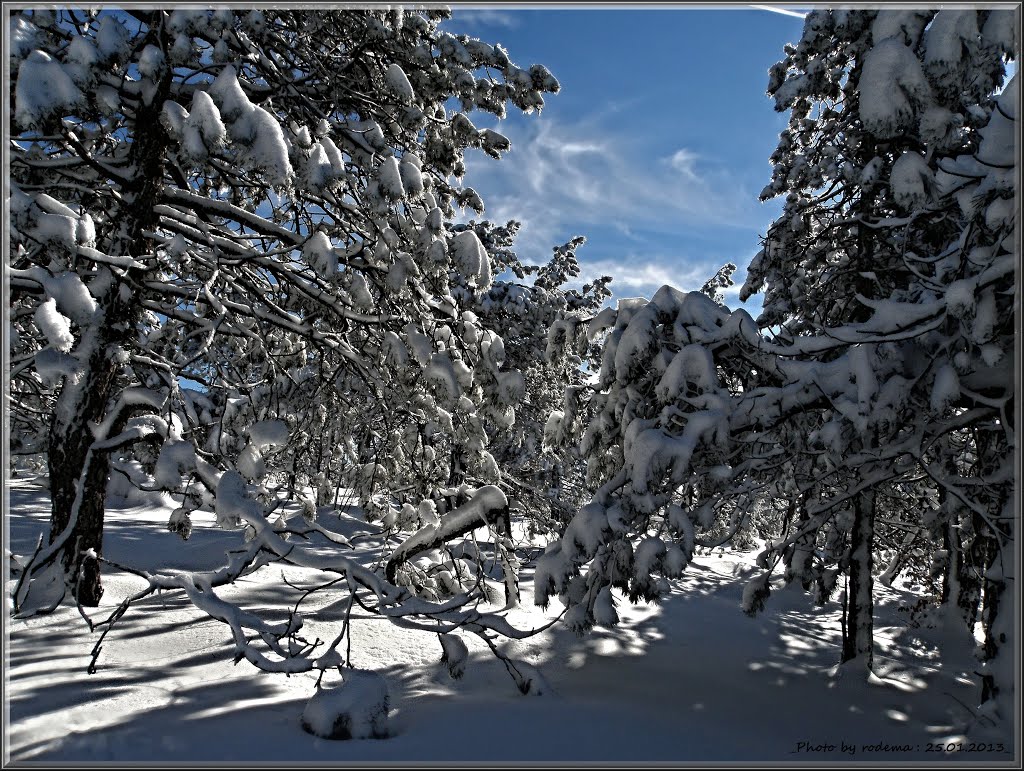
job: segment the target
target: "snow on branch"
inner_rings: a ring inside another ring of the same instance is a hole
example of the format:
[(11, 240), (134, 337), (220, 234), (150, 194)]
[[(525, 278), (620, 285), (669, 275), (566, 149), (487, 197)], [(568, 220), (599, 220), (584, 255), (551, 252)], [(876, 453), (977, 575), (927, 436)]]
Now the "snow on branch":
[(466, 503), (441, 517), (439, 524), (425, 526), (407, 539), (393, 551), (386, 565), (385, 574), (389, 581), (394, 581), (396, 572), (400, 565), (419, 553), (442, 546), (453, 539), (469, 533), (483, 526), (495, 526), (508, 529), (508, 501), (504, 493), (496, 486), (488, 485), (476, 490)]

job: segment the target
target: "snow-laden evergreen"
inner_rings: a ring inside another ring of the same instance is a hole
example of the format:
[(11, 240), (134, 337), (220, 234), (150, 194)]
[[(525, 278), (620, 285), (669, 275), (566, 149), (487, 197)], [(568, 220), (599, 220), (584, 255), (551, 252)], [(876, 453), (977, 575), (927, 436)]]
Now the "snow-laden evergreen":
[[(437, 29), (448, 10), (33, 10), (12, 15), (13, 138), (11, 165), (12, 299), (14, 406), (23, 451), (47, 450), (53, 498), (51, 536), (22, 575), (14, 599), (16, 610), (32, 612), (51, 565), (61, 563), (70, 593), (85, 606), (100, 601), (104, 499), (109, 480), (181, 496), (167, 526), (185, 538), (194, 537), (193, 512), (213, 508), (220, 526), (246, 528), (249, 547), (218, 572), (203, 576), (154, 575), (148, 592), (173, 585), (233, 630), (239, 655), (264, 668), (291, 672), (329, 664), (300, 645), (281, 647), (299, 625), (264, 621), (220, 601), (215, 588), (268, 557), (312, 561), (367, 589), (384, 615), (439, 614), (458, 626), (461, 608), (498, 580), (515, 595), (517, 562), (496, 530), (491, 549), (455, 559), (436, 550), (507, 519), (502, 469), (486, 447), (510, 427), (526, 381), (505, 359), (502, 338), (474, 313), (503, 268), (474, 231), (451, 224), (461, 209), (484, 210), (480, 196), (462, 184), (464, 153), (478, 149), (498, 158), (510, 145), (495, 130), (478, 131), (466, 114), (478, 109), (504, 116), (507, 102), (534, 112), (559, 85), (542, 66), (523, 71), (498, 47)], [(392, 558), (387, 579), (293, 543), (323, 529), (316, 521), (320, 507), (339, 504), (342, 489), (352, 489), (369, 519), (390, 522), (395, 555), (412, 555), (416, 545), (401, 542), (424, 527), (439, 527), (443, 539), (418, 560)], [(304, 516), (292, 523), (275, 513), (285, 500), (301, 501)], [(497, 616), (474, 628), (518, 634)], [(495, 577), (482, 567), (491, 558), (501, 564)], [(435, 568), (460, 577), (438, 583)], [(246, 628), (264, 636), (258, 644), (246, 638)]]
[[(769, 94), (792, 116), (773, 157), (774, 173), (761, 197), (786, 196), (784, 208), (750, 267), (741, 298), (764, 291), (764, 311), (756, 321), (742, 310), (729, 311), (702, 295), (663, 287), (649, 300), (623, 300), (591, 322), (590, 334), (604, 341), (597, 389), (586, 404), (586, 429), (576, 433), (596, 492), (537, 563), (535, 601), (558, 597), (567, 608), (565, 620), (579, 632), (616, 620), (608, 607), (608, 591), (615, 588), (634, 600), (662, 598), (693, 547), (714, 546), (756, 527), (768, 540), (758, 562), (765, 572), (748, 583), (741, 607), (752, 614), (765, 606), (775, 569), (824, 604), (837, 595), (843, 606), (842, 660), (872, 668), (874, 575), (884, 567), (887, 581), (904, 568), (920, 573), (936, 592), (923, 600), (969, 633), (978, 625), (982, 710), (1012, 719), (1008, 591), (1014, 539), (1014, 314), (1019, 312), (1013, 274), (1020, 263), (1014, 143), (1019, 87), (1016, 76), (1003, 87), (1004, 57), (1019, 53), (993, 11), (954, 9), (938, 11), (812, 11), (801, 39), (771, 71)], [(562, 429), (560, 415), (547, 426), (552, 435)]]
[[(1019, 56), (1018, 16), (1008, 9), (814, 10), (769, 77), (768, 93), (788, 115), (761, 198), (785, 201), (748, 270), (740, 299), (764, 293), (760, 317), (722, 305), (736, 266), (727, 263), (696, 293), (665, 286), (649, 298), (623, 298), (606, 308), (608, 276), (574, 290), (581, 236), (555, 248), (548, 262), (515, 254), (516, 222), (477, 221), (485, 202), (465, 181), (467, 151), (500, 158), (511, 145), (497, 130), (476, 128), (473, 112), (537, 111), (560, 86), (544, 66), (516, 67), (504, 48), (440, 29), (447, 10), (31, 9), (11, 14), (10, 333), (12, 450), (49, 466), (50, 536), (12, 556), (11, 609), (16, 616), (77, 610), (102, 636), (158, 592), (173, 592), (220, 625), (235, 658), (267, 672), (317, 679), (303, 722), (317, 736), (382, 736), (390, 707), (384, 682), (352, 673), (356, 620), (429, 635), (449, 679), (464, 680), (474, 644), (531, 697), (552, 692), (547, 676), (518, 653), (558, 621), (579, 635), (632, 617), (624, 602), (665, 601), (710, 548), (745, 543), (759, 547), (734, 606), (752, 617), (780, 602), (837, 609), (840, 672), (877, 683), (876, 596), (908, 573), (916, 582), (915, 622), (960, 642), (976, 640), (981, 706), (968, 719), (998, 731), (1014, 719), (1014, 546), (1018, 503), (1014, 321), (1019, 315), (1018, 77), (1005, 82), (1006, 62)], [(232, 535), (232, 549), (213, 563), (111, 560), (104, 548), (106, 506), (144, 504), (162, 511), (161, 533), (185, 548), (213, 532)], [(252, 603), (231, 586), (269, 564), (280, 570), (285, 604)], [(103, 605), (100, 568), (134, 576), (105, 621), (89, 620), (84, 608)], [(338, 668), (350, 674), (339, 690), (319, 687)], [(545, 547), (522, 538), (555, 535)]]

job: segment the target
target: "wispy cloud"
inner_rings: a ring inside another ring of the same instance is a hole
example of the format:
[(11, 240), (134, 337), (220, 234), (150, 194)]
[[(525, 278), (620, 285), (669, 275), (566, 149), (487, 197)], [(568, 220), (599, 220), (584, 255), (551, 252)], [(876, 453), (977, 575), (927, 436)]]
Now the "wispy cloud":
[(674, 258), (662, 257), (642, 257), (635, 255), (627, 255), (621, 260), (602, 260), (581, 262), (581, 274), (577, 279), (579, 286), (602, 276), (609, 275), (613, 277), (613, 286), (618, 296), (637, 295), (649, 296), (660, 287), (667, 284), (686, 290), (699, 288), (710, 275), (700, 267), (692, 265), (680, 266), (678, 256)]
[(666, 160), (670, 166), (691, 179), (698, 179), (695, 169), (695, 164), (699, 157), (697, 154), (685, 148), (681, 148)]
[(643, 230), (670, 233), (696, 227), (743, 225), (751, 220), (756, 197), (728, 168), (683, 146), (670, 154), (652, 152), (641, 139), (626, 128), (609, 128), (586, 120), (570, 124), (545, 116), (527, 124), (510, 122), (497, 128), (511, 139), (513, 149), (500, 163), (477, 155), (469, 155), (467, 181), (483, 194), (489, 220), (515, 219), (523, 223), (519, 246), (545, 255), (556, 242), (589, 227), (611, 227), (626, 237)]
[[(625, 253), (621, 259), (581, 260), (581, 274), (569, 284), (577, 289), (602, 276), (612, 276), (611, 288), (617, 298), (640, 296), (651, 297), (658, 289), (667, 284), (683, 291), (698, 291), (704, 284), (726, 261), (703, 258), (694, 259), (684, 255), (646, 254)], [(723, 294), (734, 306), (738, 306), (738, 297), (744, 277), (744, 270), (734, 274), (734, 285), (723, 290)]]
[(472, 8), (464, 8), (456, 6), (451, 9), (453, 13), (452, 20), (461, 24), (471, 24), (509, 29), (514, 29), (519, 27), (522, 22), (511, 13), (492, 9)]

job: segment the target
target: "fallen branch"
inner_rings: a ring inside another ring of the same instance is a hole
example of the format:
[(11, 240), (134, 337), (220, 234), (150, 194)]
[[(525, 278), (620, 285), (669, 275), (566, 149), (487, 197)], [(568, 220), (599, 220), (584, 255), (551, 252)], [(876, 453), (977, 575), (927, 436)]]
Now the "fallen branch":
[(388, 582), (394, 583), (397, 570), (400, 566), (418, 554), (441, 547), (453, 539), (467, 534), (483, 526), (495, 526), (499, 532), (509, 533), (509, 514), (508, 501), (504, 493), (497, 486), (489, 485), (478, 489), (469, 501), (442, 516), (438, 525), (426, 525), (397, 547), (386, 564), (385, 575)]

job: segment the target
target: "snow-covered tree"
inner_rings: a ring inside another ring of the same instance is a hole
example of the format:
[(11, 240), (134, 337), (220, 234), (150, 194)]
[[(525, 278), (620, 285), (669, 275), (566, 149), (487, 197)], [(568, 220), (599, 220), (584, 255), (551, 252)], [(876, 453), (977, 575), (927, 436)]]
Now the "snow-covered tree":
[[(734, 452), (730, 418), (740, 416), (733, 404), (743, 395), (743, 371), (749, 372), (746, 350), (759, 341), (752, 321), (742, 310), (733, 314), (700, 292), (684, 293), (665, 286), (650, 300), (627, 300), (600, 312), (586, 328), (591, 340), (605, 335), (598, 379), (587, 406), (588, 416), (579, 447), (587, 463), (587, 481), (597, 490), (592, 500), (573, 517), (559, 540), (539, 559), (535, 574), (535, 600), (546, 605), (550, 596), (559, 595), (568, 608), (565, 621), (578, 631), (616, 622), (611, 589), (620, 589), (632, 599), (655, 599), (668, 590), (667, 579), (680, 575), (701, 542), (697, 530), (711, 528), (720, 507), (733, 505), (721, 495), (731, 481), (740, 477), (743, 470), (729, 465)], [(752, 424), (734, 431), (754, 431)]]
[[(962, 553), (958, 540), (981, 541), (970, 569), (956, 559), (945, 561), (951, 575), (990, 574), (1000, 540), (1009, 544), (1010, 529), (1004, 513), (1012, 491), (996, 478), (1012, 457), (1012, 380), (1010, 373), (1015, 297), (1006, 267), (1012, 262), (1014, 201), (1012, 133), (1016, 114), (1015, 83), (999, 96), (1005, 75), (1004, 59), (1019, 56), (1018, 21), (1011, 10), (816, 11), (808, 16), (803, 38), (773, 70), (769, 90), (779, 110), (791, 110), (790, 128), (781, 136), (772, 181), (761, 197), (787, 194), (784, 214), (769, 232), (741, 296), (765, 289), (764, 327), (778, 325), (780, 335), (827, 335), (845, 323), (870, 320), (880, 332), (866, 355), (865, 380), (874, 377), (861, 410), (871, 428), (869, 451), (900, 445), (904, 436), (922, 431), (933, 439), (922, 446), (895, 493), (909, 511), (902, 516), (941, 531), (927, 514), (938, 500), (972, 500), (976, 530), (955, 521), (939, 542), (945, 555)], [(859, 619), (849, 616), (847, 629), (865, 628), (843, 656), (870, 655), (870, 561), (863, 561), (856, 573), (861, 584), (847, 601), (865, 600)], [(872, 550), (861, 546), (879, 529), (870, 524), (883, 489), (875, 485), (865, 489), (865, 528), (854, 528), (851, 552), (869, 560)], [(970, 469), (938, 450), (955, 437), (963, 453), (988, 457)], [(986, 657), (994, 658), (998, 635), (986, 633)], [(987, 588), (992, 613), (1005, 584)], [(967, 495), (960, 474), (980, 480)], [(935, 303), (945, 299), (944, 313), (934, 313)]]
[(740, 309), (731, 313), (702, 295), (663, 288), (649, 301), (621, 302), (591, 323), (591, 335), (607, 334), (591, 422), (581, 440), (596, 493), (537, 564), (536, 601), (558, 595), (567, 606), (566, 621), (577, 630), (615, 622), (613, 587), (635, 599), (657, 599), (710, 533), (728, 533), (766, 500), (774, 502), (780, 526), (758, 559), (765, 571), (745, 587), (743, 609), (755, 613), (770, 595), (772, 572), (781, 564), (789, 581), (812, 588), (822, 602), (843, 587), (843, 659), (871, 668), (873, 585), (880, 534), (902, 527), (935, 535), (934, 554), (945, 561), (944, 595), (982, 623), (985, 665), (983, 701), (1012, 687), (1008, 655), (1012, 642), (1004, 594), (1012, 584), (1014, 415), (1013, 334), (1018, 301), (1013, 278), (1020, 259), (1016, 227), (1016, 77), (1002, 90), (1005, 57), (1017, 57), (1016, 20), (1011, 11), (955, 10), (813, 11), (807, 18), (803, 38), (772, 71), (769, 92), (792, 117), (775, 154), (773, 179), (761, 197), (786, 196), (785, 208), (750, 267), (741, 298), (764, 290), (764, 312), (756, 322)]
[[(477, 313), (481, 321), (502, 336), (507, 364), (522, 374), (523, 397), (513, 413), (501, 407), (491, 413), (490, 424), (495, 428), (490, 450), (503, 473), (502, 485), (517, 510), (524, 512), (530, 528), (537, 533), (560, 532), (585, 493), (582, 477), (583, 463), (574, 447), (562, 440), (562, 426), (578, 419), (573, 413), (587, 378), (586, 368), (591, 362), (594, 346), (585, 335), (586, 326), (599, 311), (610, 293), (607, 287), (611, 277), (602, 277), (576, 290), (566, 286), (581, 271), (575, 254), (586, 239), (580, 236), (554, 249), (551, 259), (544, 265), (524, 264), (507, 249), (505, 258), (497, 260), (512, 276), (507, 280), (497, 280), (488, 292), (477, 295)], [(490, 243), (498, 233), (507, 241), (509, 226), (498, 229), (476, 226), (484, 243)], [(512, 236), (518, 225), (512, 222)]]
[(482, 209), (478, 194), (460, 184), (467, 149), (499, 156), (510, 143), (493, 129), (477, 130), (468, 115), (475, 108), (503, 116), (508, 102), (525, 111), (539, 110), (558, 84), (542, 65), (520, 70), (502, 48), (438, 29), (447, 10), (125, 10), (32, 9), (11, 15), (12, 128), (10, 197), (12, 317), (21, 335), (22, 392), (39, 391), (18, 400), (17, 413), (44, 412), (53, 499), (50, 541), (36, 556), (35, 572), (58, 563), (81, 604), (98, 602), (104, 495), (112, 458), (139, 456), (157, 487), (206, 496), (233, 522), (243, 509), (236, 482), (259, 483), (270, 466), (309, 470), (311, 453), (281, 447), (316, 429), (321, 476), (342, 440), (324, 429), (327, 411), (355, 418), (352, 434), (369, 448), (355, 459), (377, 468), (393, 436), (433, 428), (432, 441), (486, 468), (481, 409), (514, 374), (502, 366), (493, 334), (466, 316), (471, 299), (452, 294), (458, 286), (486, 292), (494, 277), (490, 256), (474, 232), (455, 232), (449, 223), (460, 206)]

